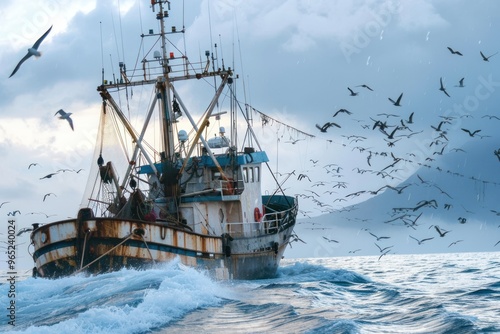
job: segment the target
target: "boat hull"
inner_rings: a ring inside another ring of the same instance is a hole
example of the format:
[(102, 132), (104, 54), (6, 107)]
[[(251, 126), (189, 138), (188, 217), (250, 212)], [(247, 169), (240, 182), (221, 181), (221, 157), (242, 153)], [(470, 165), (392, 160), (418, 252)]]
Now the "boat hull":
[(109, 218), (96, 218), (89, 214), (81, 211), (78, 218), (50, 223), (36, 228), (31, 235), (35, 250), (33, 256), (35, 263), (35, 274), (40, 277), (55, 278), (66, 276), (81, 272), (96, 274), (128, 268), (145, 269), (157, 264), (170, 261), (178, 257), (183, 264), (207, 271), (212, 276), (218, 279), (255, 279), (275, 277), (281, 259), (292, 234), (297, 210), (295, 199), (294, 205), (273, 218), (258, 223), (262, 233), (246, 237), (228, 233), (218, 236), (194, 233), (186, 226), (173, 225), (162, 221), (149, 222), (137, 220)]

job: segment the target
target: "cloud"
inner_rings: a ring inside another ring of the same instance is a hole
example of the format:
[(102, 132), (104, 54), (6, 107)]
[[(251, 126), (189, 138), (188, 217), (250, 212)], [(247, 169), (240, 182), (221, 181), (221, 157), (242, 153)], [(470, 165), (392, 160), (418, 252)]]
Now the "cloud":
[(419, 31), (429, 29), (441, 28), (449, 25), (449, 24), (440, 13), (438, 13), (432, 1), (407, 1), (400, 4), (398, 12), (399, 19), (397, 24), (406, 31)]

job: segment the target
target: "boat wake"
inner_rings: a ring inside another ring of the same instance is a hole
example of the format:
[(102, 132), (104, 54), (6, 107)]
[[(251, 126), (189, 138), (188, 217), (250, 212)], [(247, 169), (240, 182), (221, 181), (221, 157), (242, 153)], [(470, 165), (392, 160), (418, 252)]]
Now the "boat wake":
[[(111, 333), (137, 333), (148, 332), (156, 328), (160, 328), (192, 311), (202, 307), (218, 305), (227, 293), (216, 283), (203, 273), (182, 265), (178, 259), (146, 271), (124, 269), (120, 271), (94, 276), (85, 276), (81, 275), (52, 280), (28, 278), (18, 283), (16, 333), (20, 330), (25, 333)], [(6, 285), (1, 285), (1, 299), (7, 298)], [(1, 326), (0, 331), (7, 332), (12, 326)], [(5, 301), (0, 301), (3, 306)]]

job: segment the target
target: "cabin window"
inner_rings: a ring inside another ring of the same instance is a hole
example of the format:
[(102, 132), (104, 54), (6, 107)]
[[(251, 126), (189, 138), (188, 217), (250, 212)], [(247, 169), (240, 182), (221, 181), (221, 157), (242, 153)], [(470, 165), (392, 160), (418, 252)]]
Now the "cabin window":
[(254, 182), (254, 168), (252, 167), (247, 168), (249, 169), (248, 175), (249, 179), (249, 182), (252, 183)]
[(243, 167), (243, 175), (244, 183), (247, 183), (248, 181), (248, 171), (247, 167)]
[(255, 182), (260, 182), (260, 169), (257, 165), (256, 167), (254, 167), (255, 178)]

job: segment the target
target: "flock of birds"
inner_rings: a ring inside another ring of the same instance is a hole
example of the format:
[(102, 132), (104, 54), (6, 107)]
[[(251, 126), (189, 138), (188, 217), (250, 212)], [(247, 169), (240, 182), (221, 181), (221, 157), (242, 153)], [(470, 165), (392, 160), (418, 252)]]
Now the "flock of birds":
[[(38, 49), (40, 45), (50, 32), (52, 28), (52, 25), (33, 45), (33, 46), (28, 49), (27, 53), (18, 63), (9, 77), (9, 78), (15, 75), (18, 71), (23, 63), (27, 60), (33, 56), (39, 58), (42, 54)], [(73, 131), (74, 131), (73, 121), (71, 118), (72, 113), (68, 113), (61, 109), (56, 112), (54, 116), (59, 114), (59, 119), (66, 120)]]
[[(10, 78), (17, 73), (25, 61), (29, 59), (33, 56), (39, 57), (43, 54), (38, 50), (43, 41), (49, 34), (53, 27), (51, 26), (28, 50), (25, 56), (19, 61), (9, 77)], [(53, 116), (59, 115), (59, 119), (67, 121), (72, 131), (75, 131), (72, 118), (71, 117), (72, 113), (66, 112), (62, 109), (59, 109)], [(40, 178), (40, 180), (49, 179), (61, 172), (71, 172), (80, 173), (83, 169), (76, 170), (68, 169), (60, 169), (55, 172), (46, 175)], [(22, 214), (20, 210), (17, 209), (6, 212), (8, 217), (14, 217)], [(17, 232), (17, 237), (24, 233), (32, 231), (32, 227), (24, 227)], [(43, 212), (30, 212), (26, 215), (43, 215), (47, 218), (54, 216), (54, 214), (50, 215)], [(57, 195), (51, 192), (49, 192), (43, 195), (42, 202), (44, 202), (50, 197), (57, 197)], [(10, 202), (9, 201), (5, 201), (0, 204), (0, 209), (6, 205), (9, 206)], [(28, 165), (28, 169), (40, 165), (35, 162)]]
[[(334, 133), (337, 138), (342, 137), (341, 145), (366, 156), (366, 168), (360, 165), (351, 170), (356, 173), (374, 175), (384, 179), (386, 184), (377, 189), (348, 192), (348, 183), (344, 181), (342, 171), (344, 166), (330, 163), (323, 165), (323, 172), (331, 176), (331, 180), (317, 180), (319, 173), (310, 169), (300, 172), (279, 173), (286, 176), (295, 175), (298, 181), (310, 183), (309, 188), (295, 196), (314, 202), (319, 211), (325, 213), (337, 213), (356, 210), (357, 205), (348, 205), (349, 200), (364, 194), (373, 196), (388, 191), (393, 191), (399, 195), (405, 193), (411, 198), (411, 188), (421, 186), (433, 189), (439, 201), (435, 199), (416, 199), (416, 204), (405, 207), (393, 207), (384, 223), (404, 226), (416, 231), (418, 226), (423, 225), (421, 217), (424, 210), (441, 208), (449, 211), (455, 206), (462, 206), (461, 215), (456, 219), (459, 225), (466, 224), (474, 213), (466, 208), (463, 203), (459, 203), (437, 183), (425, 180), (417, 174), (417, 182), (410, 182), (399, 173), (409, 165), (431, 169), (475, 182), (500, 186), (500, 183), (481, 179), (441, 167), (435, 162), (441, 156), (448, 153), (466, 153), (462, 147), (452, 147), (451, 136), (458, 136), (462, 133), (472, 140), (478, 140), (492, 136), (481, 129), (466, 126), (469, 119), (480, 117), (489, 121), (500, 120), (497, 115), (483, 114), (442, 114), (434, 124), (423, 124), (422, 119), (417, 117), (415, 112), (408, 113), (406, 117), (398, 113), (379, 113), (368, 120), (354, 118), (358, 113), (350, 109), (340, 108), (331, 116), (336, 121), (328, 121), (322, 124), (315, 124), (321, 134)], [(447, 238), (451, 231), (432, 224), (427, 228), (433, 230), (437, 235), (419, 238), (411, 234), (407, 237), (419, 246), (436, 238)], [(418, 141), (427, 145), (425, 158), (412, 152), (398, 151), (398, 146), (402, 144), (402, 140)], [(379, 244), (390, 236), (378, 236), (367, 228), (361, 228), (377, 239), (375, 244), (380, 252), (380, 258), (392, 251), (392, 246), (383, 246)], [(373, 131), (378, 131), (388, 148), (387, 151), (376, 150), (372, 147), (362, 146), (363, 141), (373, 145)], [(377, 91), (370, 85), (362, 84), (347, 88), (349, 97), (358, 98), (362, 93), (351, 87), (359, 87), (366, 89), (367, 95)], [(406, 113), (403, 91), (398, 96), (387, 98), (391, 105)], [(359, 123), (364, 132), (353, 134), (341, 134), (346, 121), (351, 133), (353, 122)], [(445, 99), (452, 99), (453, 95), (444, 84), (441, 76), (436, 89), (443, 94)], [(285, 143), (294, 145), (306, 138), (295, 138), (291, 135)], [(483, 62), (488, 62), (496, 53), (486, 56), (481, 50), (479, 54)], [(463, 76), (454, 87), (464, 90), (466, 80)], [(462, 52), (447, 47), (452, 56), (464, 57)], [(452, 247), (465, 241), (460, 239), (449, 242), (448, 247)], [(500, 215), (497, 210), (489, 208), (493, 220)], [(332, 200), (324, 195), (340, 194), (339, 190), (343, 190), (342, 194)], [(367, 222), (371, 219), (355, 218), (344, 218), (360, 222)], [(500, 147), (492, 153), (500, 162)], [(339, 243), (338, 240), (323, 236), (327, 242)], [(303, 215), (310, 218), (311, 211), (300, 210)], [(319, 160), (311, 159), (312, 167), (317, 167)], [(325, 226), (309, 228), (325, 230)], [(356, 253), (361, 249), (354, 249), (348, 253)], [(320, 192), (327, 185), (330, 189)], [(327, 139), (330, 143), (339, 141)], [(384, 158), (375, 162), (376, 157)], [(314, 221), (305, 223), (315, 225)], [(399, 182), (398, 186), (390, 185)], [(500, 240), (492, 246), (500, 244)]]
[[(78, 174), (85, 170), (81, 168), (77, 170), (65, 168), (62, 168), (39, 178), (39, 180), (50, 179), (60, 173), (73, 173)], [(49, 218), (57, 215), (55, 214), (48, 214), (44, 212), (38, 211), (30, 212), (24, 214), (26, 215), (38, 215), (45, 216), (45, 218)], [(49, 198), (54, 197), (58, 197), (55, 193), (51, 192), (47, 192), (41, 196), (41, 202), (46, 202)], [(14, 209), (6, 212), (7, 217), (15, 217), (18, 215), (23, 215), (19, 209)], [(34, 229), (31, 227), (23, 227), (17, 231), (17, 236), (19, 236)], [(35, 167), (40, 167), (40, 163), (33, 162), (28, 165), (27, 169), (31, 170)], [(4, 206), (9, 207), (12, 203), (9, 201), (4, 201), (0, 203), (0, 208), (1, 210)]]
[[(377, 118), (370, 118), (371, 122), (356, 121), (367, 131), (378, 130), (389, 148), (394, 148), (398, 142), (404, 138), (411, 138), (425, 131), (414, 131), (410, 127), (416, 123), (413, 111), (406, 119), (398, 114), (379, 113)], [(361, 174), (371, 173), (383, 178), (396, 179), (393, 175), (398, 170), (397, 166), (403, 163), (416, 163), (421, 166), (432, 167), (427, 162), (431, 162), (435, 159), (427, 156), (426, 162), (417, 161), (411, 157), (397, 156), (395, 152), (377, 152), (365, 147), (357, 145), (352, 148), (366, 154), (366, 163), (370, 167), (375, 156), (381, 156), (391, 159), (388, 165), (379, 169), (373, 169), (357, 167), (356, 172)], [(429, 145), (437, 148), (431, 156), (443, 155), (449, 143), (447, 125), (454, 123), (455, 117), (451, 116), (441, 116), (440, 122), (436, 125), (429, 125), (435, 135)], [(411, 208), (393, 208), (394, 213), (404, 213), (391, 221), (401, 220), (405, 225), (413, 228), (417, 226), (416, 222), (421, 216), (414, 218), (407, 212), (414, 212), (425, 207), (437, 207), (437, 201), (422, 200)], [(375, 190), (364, 190), (356, 191), (334, 200), (333, 203), (346, 201), (351, 197), (356, 197), (366, 193), (376, 195), (380, 192), (389, 189), (401, 194), (410, 184), (400, 187), (387, 185)], [(33, 56), (40, 57), (41, 53), (38, 49), (51, 30), (52, 25), (33, 45), (15, 67), (9, 78), (16, 74), (24, 62)], [(323, 202), (320, 195), (316, 192), (309, 189), (307, 194), (297, 194), (301, 197), (312, 199), (323, 211), (334, 212), (343, 210), (334, 209), (330, 203)], [(329, 164), (324, 167), (328, 173), (340, 179), (332, 182), (332, 188), (347, 188), (347, 183), (341, 180), (341, 166)], [(331, 128), (342, 129), (341, 122), (328, 121), (321, 125), (316, 123), (316, 128), (322, 133), (327, 133)], [(368, 136), (360, 135), (343, 135), (349, 142), (343, 146), (350, 145), (367, 140)], [(56, 112), (54, 116), (59, 115), (59, 119), (66, 120), (74, 132), (74, 126), (71, 117), (72, 113), (68, 113), (61, 109)], [(461, 126), (462, 131), (472, 138), (485, 138), (480, 129), (469, 129)], [(344, 115), (350, 117), (354, 113), (342, 107), (331, 116), (337, 119)], [(404, 94), (400, 93), (396, 99), (388, 97), (389, 102), (396, 107), (401, 107)], [(444, 78), (440, 77), (438, 90), (449, 98), (451, 97), (443, 82)], [(418, 239), (410, 235), (409, 237), (414, 240), (420, 245), (433, 239), (433, 237)], [(449, 231), (444, 230), (437, 226), (433, 226), (440, 237), (445, 237)], [(382, 247), (376, 244), (381, 253), (381, 257), (389, 252), (392, 247)], [(480, 50), (480, 55), (483, 61), (488, 62), (496, 53), (487, 56)], [(311, 179), (306, 173), (300, 173), (296, 179), (311, 181)], [(462, 52), (446, 47), (452, 55), (463, 57)], [(350, 97), (357, 97), (360, 93), (347, 86)], [(39, 179), (48, 179), (66, 170), (60, 170), (42, 177)], [(376, 91), (368, 85), (362, 84), (357, 86), (365, 89), (370, 92)], [(461, 78), (455, 87), (464, 88), (465, 78)], [(482, 115), (483, 118), (500, 120), (496, 115)], [(290, 138), (287, 143), (295, 144), (303, 139)], [(8, 216), (14, 216), (20, 214), (19, 210), (9, 211)], [(326, 185), (324, 181), (320, 181), (312, 185), (318, 187)], [(492, 153), (500, 160), (500, 148)], [(43, 196), (43, 202), (50, 196), (57, 196), (52, 193), (48, 193)], [(447, 150), (457, 152), (461, 151), (460, 147)], [(449, 247), (463, 241), (458, 240), (450, 243)], [(467, 218), (460, 217), (459, 222), (463, 224)], [(324, 193), (334, 194), (335, 190), (329, 190)], [(378, 237), (369, 231), (379, 241), (385, 237)], [(390, 118), (398, 119), (393, 123), (389, 123)], [(452, 174), (464, 177), (458, 173), (447, 171)], [(444, 207), (449, 209), (452, 205), (447, 203)], [(324, 237), (330, 242), (338, 241)], [(460, 117), (473, 117), (470, 115), (463, 115)], [(10, 202), (3, 202), (0, 207)], [(38, 165), (34, 163), (27, 168)], [(441, 193), (447, 193), (440, 189)], [(312, 160), (314, 164), (318, 163)]]
[[(13, 77), (19, 70), (25, 61), (29, 59), (33, 56), (39, 58), (42, 54), (39, 50), (40, 45), (52, 30), (52, 25), (27, 51), (26, 55), (19, 61), (10, 75), (9, 78)], [(74, 131), (73, 121), (71, 117), (72, 113), (66, 112), (62, 109), (59, 109), (53, 116), (59, 115), (59, 119), (67, 121), (71, 129)], [(72, 172), (79, 173), (84, 169), (76, 170), (64, 169), (60, 169), (55, 172), (48, 174), (40, 178), (40, 180), (51, 178), (61, 172)], [(11, 210), (6, 213), (7, 217), (15, 217), (22, 214), (18, 208), (14, 210)], [(17, 237), (24, 233), (32, 231), (32, 227), (23, 227), (17, 231)], [(57, 197), (57, 195), (52, 192), (48, 192), (42, 196), (42, 202), (45, 202), (50, 197)], [(42, 215), (48, 218), (55, 215), (54, 214), (50, 215), (43, 212), (30, 212), (25, 215)], [(4, 207), (8, 207), (11, 205), (10, 201), (4, 201), (0, 203), (0, 210)], [(40, 165), (37, 163), (30, 163), (28, 169)]]

